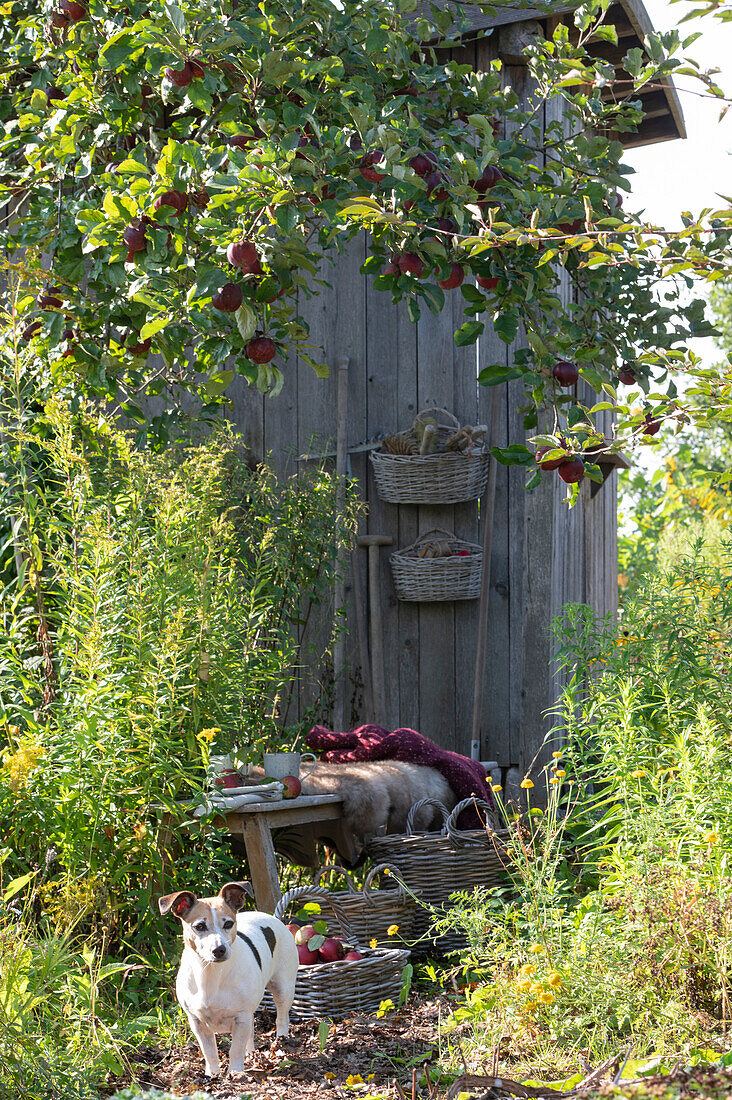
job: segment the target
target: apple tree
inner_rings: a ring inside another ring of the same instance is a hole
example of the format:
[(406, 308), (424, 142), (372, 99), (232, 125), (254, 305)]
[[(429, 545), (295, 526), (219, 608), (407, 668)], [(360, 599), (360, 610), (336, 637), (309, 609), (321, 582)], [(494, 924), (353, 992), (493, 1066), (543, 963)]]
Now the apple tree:
[[(317, 372), (326, 372), (297, 304), (322, 286), (321, 258), (367, 229), (371, 247), (363, 275), (395, 300), (406, 299), (413, 321), (425, 310), (442, 311), (446, 293), (460, 288), (468, 313), (454, 340), (466, 346), (491, 328), (509, 345), (522, 330), (527, 340), (510, 365), (487, 367), (479, 380), (486, 386), (521, 377), (526, 388), (525, 423), (545, 468), (572, 462), (579, 477), (600, 473), (580, 457), (594, 446), (619, 448), (632, 439), (651, 440), (664, 421), (679, 424), (691, 415), (673, 375), (690, 375), (708, 418), (724, 414), (732, 397), (728, 378), (705, 369), (685, 348), (685, 340), (711, 331), (702, 302), (688, 295), (699, 272), (716, 277), (727, 265), (732, 216), (722, 211), (676, 235), (664, 234), (625, 211), (621, 195), (629, 186), (619, 136), (642, 118), (638, 90), (683, 67), (680, 34), (655, 35), (623, 61), (631, 80), (609, 97), (616, 70), (591, 54), (593, 42), (618, 40), (604, 18), (609, 0), (591, 0), (528, 53), (537, 88), (531, 103), (521, 102), (496, 65), (483, 72), (440, 59), (429, 43), (460, 32), (460, 18), (436, 6), (418, 15), (416, 0), (261, 0), (219, 0), (207, 6), (195, 0), (126, 0), (110, 8), (99, 0), (49, 0), (38, 10), (10, 0), (0, 36), (3, 45), (2, 236), (8, 267), (3, 363), (31, 362), (56, 391), (87, 395), (137, 421), (151, 446), (164, 445), (172, 413), (147, 413), (147, 398), (163, 392), (195, 392), (201, 418), (216, 413), (236, 372), (273, 396), (279, 391), (286, 354), (293, 350)], [(609, 443), (596, 435), (590, 408), (578, 403), (571, 387), (582, 376), (617, 417), (617, 438)], [(517, 446), (497, 457), (529, 466), (529, 485), (542, 475), (533, 449)], [(563, 100), (564, 120), (539, 127), (540, 106), (555, 96)], [(565, 305), (557, 292), (563, 271), (574, 283), (573, 301)]]

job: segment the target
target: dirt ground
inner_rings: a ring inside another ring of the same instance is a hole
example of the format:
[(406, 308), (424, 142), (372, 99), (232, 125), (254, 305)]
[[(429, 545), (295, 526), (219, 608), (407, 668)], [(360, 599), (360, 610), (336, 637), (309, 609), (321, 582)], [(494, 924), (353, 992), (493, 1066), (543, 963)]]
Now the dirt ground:
[[(289, 1040), (275, 1040), (273, 1014), (263, 1013), (255, 1016), (255, 1041), (258, 1047), (245, 1073), (216, 1080), (205, 1076), (203, 1059), (195, 1041), (174, 1049), (140, 1048), (133, 1061), (134, 1076), (141, 1085), (184, 1094), (202, 1089), (218, 1100), (307, 1100), (314, 1097), (350, 1098), (367, 1095), (371, 1091), (399, 1098), (399, 1084), (406, 1095), (411, 1096), (413, 1065), (420, 1076), (424, 1065), (437, 1063), (436, 1039), (441, 1008), (439, 1001), (411, 998), (407, 1006), (378, 1019), (371, 1015), (355, 1015), (331, 1025), (325, 1046), (321, 1052), (317, 1020), (293, 1024)], [(219, 1038), (222, 1068), (225, 1073), (229, 1038)], [(130, 1083), (130, 1075), (110, 1083), (109, 1094)]]

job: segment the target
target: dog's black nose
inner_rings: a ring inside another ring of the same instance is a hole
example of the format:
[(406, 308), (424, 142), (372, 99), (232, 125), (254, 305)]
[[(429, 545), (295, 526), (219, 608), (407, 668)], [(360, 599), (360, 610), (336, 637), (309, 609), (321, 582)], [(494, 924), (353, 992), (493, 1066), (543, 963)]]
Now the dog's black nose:
[(214, 958), (219, 959), (224, 959), (227, 953), (227, 950), (225, 946), (218, 946), (213, 949), (213, 954)]

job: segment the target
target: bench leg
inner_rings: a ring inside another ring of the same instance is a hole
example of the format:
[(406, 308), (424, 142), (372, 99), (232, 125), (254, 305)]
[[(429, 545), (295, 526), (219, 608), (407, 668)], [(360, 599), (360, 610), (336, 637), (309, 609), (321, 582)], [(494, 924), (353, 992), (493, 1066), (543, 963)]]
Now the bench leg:
[(264, 816), (259, 814), (246, 817), (243, 823), (244, 840), (257, 907), (262, 911), (272, 913), (281, 897), (277, 865), (270, 827)]

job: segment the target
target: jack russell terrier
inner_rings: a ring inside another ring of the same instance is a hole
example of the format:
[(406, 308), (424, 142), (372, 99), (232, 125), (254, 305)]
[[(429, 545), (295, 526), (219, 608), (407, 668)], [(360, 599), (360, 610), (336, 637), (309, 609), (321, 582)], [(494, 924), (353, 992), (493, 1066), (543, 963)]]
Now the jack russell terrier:
[(253, 1014), (261, 1002), (266, 987), (271, 992), (276, 1008), (276, 1035), (289, 1036), (289, 1013), (294, 999), (299, 960), (294, 937), (281, 921), (264, 912), (241, 912), (246, 894), (253, 896), (249, 882), (230, 882), (223, 887), (217, 897), (197, 898), (191, 891), (183, 890), (161, 897), (158, 902), (161, 915), (170, 912), (182, 921), (184, 949), (176, 980), (176, 996), (187, 1016), (204, 1058), (207, 1076), (218, 1076), (220, 1065), (215, 1033), (231, 1033), (229, 1073), (244, 1071), (244, 1056), (253, 1052)]

